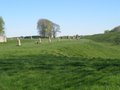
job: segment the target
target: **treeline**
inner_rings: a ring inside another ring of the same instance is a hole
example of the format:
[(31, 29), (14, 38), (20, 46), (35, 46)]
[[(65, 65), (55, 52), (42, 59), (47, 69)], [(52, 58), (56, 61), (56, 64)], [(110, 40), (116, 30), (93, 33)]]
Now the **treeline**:
[[(42, 39), (48, 39), (49, 37), (39, 36), (39, 35), (34, 35), (34, 36), (20, 36), (19, 38), (22, 38), (22, 39), (38, 39), (38, 38), (42, 38)], [(79, 35), (73, 35), (73, 36), (59, 36), (59, 37), (55, 37), (55, 38), (60, 38), (60, 39), (78, 39), (81, 38), (82, 36)], [(17, 37), (13, 37), (13, 38), (17, 38)], [(54, 37), (53, 38), (54, 38)]]

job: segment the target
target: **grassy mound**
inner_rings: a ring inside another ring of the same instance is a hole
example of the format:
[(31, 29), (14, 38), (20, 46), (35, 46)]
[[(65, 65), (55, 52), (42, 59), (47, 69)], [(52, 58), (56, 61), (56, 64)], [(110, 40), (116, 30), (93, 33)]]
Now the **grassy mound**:
[[(110, 32), (108, 33), (102, 34), (98, 34), (94, 35), (86, 36), (84, 38), (93, 40), (99, 42), (104, 42), (117, 43), (115, 42), (118, 37), (120, 39), (120, 32)], [(120, 40), (117, 41), (119, 41), (120, 43)]]

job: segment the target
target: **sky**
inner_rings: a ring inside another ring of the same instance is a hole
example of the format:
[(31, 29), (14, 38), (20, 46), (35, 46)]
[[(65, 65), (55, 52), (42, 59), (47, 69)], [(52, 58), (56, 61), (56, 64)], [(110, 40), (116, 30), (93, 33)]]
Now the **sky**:
[(11, 37), (21, 36), (25, 36), (38, 35), (38, 31), (36, 27), (39, 19), (44, 19), (42, 18), (48, 19), (55, 23), (59, 24), (61, 28), (61, 33), (58, 33), (59, 36), (66, 35), (77, 35), (75, 34), (84, 35), (89, 35), (93, 34), (102, 33), (106, 30), (110, 30), (115, 27), (119, 25), (120, 25), (120, 0), (0, 0), (0, 17), (1, 15), (5, 23), (5, 28), (6, 36)]

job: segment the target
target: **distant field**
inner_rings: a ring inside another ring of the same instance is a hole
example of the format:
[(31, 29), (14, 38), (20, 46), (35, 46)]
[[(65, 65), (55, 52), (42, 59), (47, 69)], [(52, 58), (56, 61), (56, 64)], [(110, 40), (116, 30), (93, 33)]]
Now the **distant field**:
[(8, 40), (8, 43), (4, 43), (0, 44), (0, 90), (120, 90), (120, 45), (115, 45), (108, 43), (100, 43), (85, 39), (77, 40), (68, 40), (64, 39), (60, 41), (55, 40), (54, 39), (52, 43), (48, 43), (48, 42), (49, 41), (45, 40), (40, 44), (36, 44), (36, 40), (34, 39), (30, 40), (26, 39), (27, 40), (22, 40), (22, 46), (20, 47), (16, 46), (16, 41), (14, 40)]

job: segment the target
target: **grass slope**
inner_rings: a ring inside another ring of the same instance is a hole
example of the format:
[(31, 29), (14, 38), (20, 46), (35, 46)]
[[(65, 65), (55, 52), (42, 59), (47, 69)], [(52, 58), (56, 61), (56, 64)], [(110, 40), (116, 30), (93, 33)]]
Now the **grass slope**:
[(83, 37), (84, 38), (93, 40), (99, 42), (106, 42), (115, 43), (115, 39), (120, 37), (120, 32), (108, 32), (110, 33), (101, 34), (91, 35)]
[(35, 40), (22, 40), (23, 45), (20, 47), (15, 46), (16, 41), (12, 40), (5, 44), (0, 44), (0, 90), (119, 90), (120, 88), (120, 46), (113, 46), (109, 44), (99, 43), (84, 39), (80, 40), (70, 40), (72, 41), (66, 40), (62, 40), (59, 42), (54, 40), (51, 44), (46, 41), (39, 45), (35, 44)]

